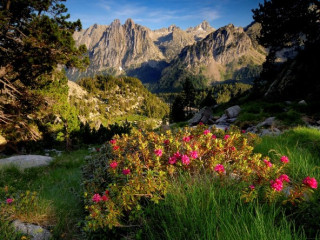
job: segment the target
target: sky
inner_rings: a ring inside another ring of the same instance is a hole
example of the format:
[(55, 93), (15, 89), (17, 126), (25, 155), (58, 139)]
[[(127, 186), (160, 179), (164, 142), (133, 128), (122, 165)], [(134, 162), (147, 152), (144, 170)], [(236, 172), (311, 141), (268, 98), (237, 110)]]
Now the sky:
[(253, 21), (251, 9), (256, 8), (264, 0), (67, 0), (65, 3), (71, 16), (70, 20), (74, 20), (81, 19), (83, 30), (96, 23), (102, 25), (109, 25), (115, 19), (120, 19), (122, 25), (129, 17), (136, 23), (145, 26), (153, 30), (169, 26), (173, 24), (183, 29), (200, 24), (204, 20), (208, 21), (215, 29), (231, 23), (237, 26), (245, 27)]

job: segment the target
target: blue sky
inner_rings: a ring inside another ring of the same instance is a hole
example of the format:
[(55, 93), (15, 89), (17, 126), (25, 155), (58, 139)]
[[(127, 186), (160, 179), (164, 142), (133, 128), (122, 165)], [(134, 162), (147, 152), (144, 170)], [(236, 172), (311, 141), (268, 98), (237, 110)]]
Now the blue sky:
[(132, 18), (134, 22), (153, 29), (158, 29), (163, 27), (167, 27), (174, 24), (184, 29), (191, 26), (195, 26), (206, 19), (213, 27), (218, 28), (226, 25), (232, 23), (237, 26), (247, 26), (252, 20), (251, 8), (257, 8), (259, 3), (263, 3), (263, 0), (174, 0), (90, 0), (67, 0), (66, 5), (71, 15), (71, 20), (80, 19), (84, 29), (96, 23), (103, 25), (109, 25), (115, 19), (119, 19), (123, 24), (127, 18)]

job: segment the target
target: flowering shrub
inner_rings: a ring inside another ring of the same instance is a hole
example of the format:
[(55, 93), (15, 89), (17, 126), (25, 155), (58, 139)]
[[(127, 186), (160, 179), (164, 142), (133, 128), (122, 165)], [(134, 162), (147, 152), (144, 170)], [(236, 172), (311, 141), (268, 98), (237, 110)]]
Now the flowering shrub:
[(195, 128), (187, 128), (178, 130), (174, 132), (168, 131), (164, 134), (134, 130), (128, 135), (119, 136), (104, 145), (96, 159), (88, 161), (84, 169), (85, 202), (87, 213), (85, 230), (90, 231), (124, 225), (137, 219), (145, 202), (144, 199), (148, 199), (156, 203), (165, 197), (171, 179), (185, 172), (189, 174), (208, 173), (223, 185), (223, 181), (234, 181), (246, 186), (241, 197), (247, 202), (251, 201), (256, 198), (271, 201), (276, 201), (285, 197), (285, 201), (294, 203), (302, 200), (317, 187), (317, 181), (313, 178), (308, 177), (302, 182), (298, 184), (293, 184), (284, 172), (290, 160), (285, 155), (274, 160), (253, 153), (253, 144), (258, 138), (253, 134), (241, 132), (237, 129), (231, 128), (225, 131), (213, 129), (209, 130), (205, 125), (199, 125)]

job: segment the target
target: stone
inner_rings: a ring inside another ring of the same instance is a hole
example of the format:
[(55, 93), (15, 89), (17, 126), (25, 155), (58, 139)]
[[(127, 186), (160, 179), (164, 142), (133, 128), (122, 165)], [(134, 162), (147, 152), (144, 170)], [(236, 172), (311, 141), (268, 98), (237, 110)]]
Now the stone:
[(291, 105), (293, 103), (290, 101), (285, 101), (285, 102), (287, 105)]
[(238, 119), (236, 118), (230, 118), (226, 120), (228, 124), (229, 123), (233, 123)]
[(225, 114), (229, 117), (227, 118), (234, 118), (238, 116), (241, 110), (240, 106), (236, 105), (234, 106), (233, 106), (225, 110)]
[(224, 114), (217, 120), (216, 121), (217, 124), (223, 123), (227, 123), (226, 122), (228, 118), (226, 114)]
[(46, 229), (45, 229), (40, 226), (32, 224), (24, 223), (19, 220), (15, 220), (13, 223), (13, 227), (18, 231), (24, 234), (32, 236), (31, 240), (47, 240), (51, 239), (51, 233)]
[(272, 126), (274, 124), (275, 118), (276, 117), (270, 117), (268, 118), (262, 122), (258, 124), (257, 125), (256, 127), (258, 128), (264, 126)]
[(319, 125), (320, 125), (320, 121), (319, 119), (316, 123)]
[(300, 105), (306, 106), (307, 104), (305, 100), (302, 100), (297, 103)]
[(6, 166), (13, 165), (21, 169), (29, 168), (34, 167), (45, 166), (49, 165), (49, 164), (53, 159), (52, 157), (37, 155), (16, 155), (18, 156), (13, 156), (8, 158), (0, 159), (0, 167), (2, 166)]
[(212, 109), (209, 107), (204, 107), (197, 113), (188, 121), (190, 126), (196, 125), (200, 122), (203, 122), (204, 124), (208, 124), (209, 120), (212, 116)]

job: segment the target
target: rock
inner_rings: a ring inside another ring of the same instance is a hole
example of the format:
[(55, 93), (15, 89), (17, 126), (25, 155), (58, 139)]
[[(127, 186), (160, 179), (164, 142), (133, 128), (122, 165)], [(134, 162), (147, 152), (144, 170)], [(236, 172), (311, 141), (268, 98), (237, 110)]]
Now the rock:
[(246, 132), (257, 133), (258, 131), (257, 127), (255, 126), (253, 126), (248, 128), (247, 127)]
[(259, 135), (262, 136), (271, 135), (276, 136), (281, 134), (281, 131), (279, 129), (275, 128), (273, 129), (262, 129)]
[(297, 103), (300, 105), (306, 106), (307, 104), (305, 100), (302, 100)]
[(232, 123), (236, 121), (238, 119), (236, 118), (229, 118), (231, 119), (227, 119), (227, 123)]
[(49, 240), (51, 237), (51, 233), (47, 230), (41, 227), (41, 226), (30, 224), (24, 223), (19, 220), (15, 220), (13, 223), (13, 227), (18, 231), (24, 234), (32, 236), (32, 240)]
[(241, 110), (241, 109), (238, 105), (234, 105), (236, 106), (233, 106), (225, 110), (225, 112), (229, 119), (230, 118), (234, 118), (238, 116)]
[(18, 156), (13, 156), (8, 158), (0, 159), (0, 166), (11, 165), (17, 166), (18, 168), (22, 169), (34, 167), (45, 166), (49, 165), (49, 164), (53, 159), (52, 157), (37, 155), (16, 155)]
[(217, 124), (226, 123), (226, 122), (228, 118), (226, 114), (224, 114), (221, 116), (222, 117), (217, 120), (216, 121)]
[(89, 160), (93, 158), (92, 157), (91, 155), (88, 155), (84, 157), (85, 160)]
[(188, 121), (190, 126), (196, 125), (200, 122), (203, 122), (204, 124), (208, 124), (209, 120), (212, 116), (212, 109), (209, 107), (204, 107), (197, 113), (193, 116), (193, 118)]
[(320, 124), (320, 120), (316, 122), (319, 126)]
[(272, 126), (274, 124), (275, 118), (276, 117), (270, 117), (268, 118), (264, 121), (258, 124), (257, 125), (256, 127), (258, 128), (264, 126)]
[(285, 101), (285, 102), (287, 105), (291, 105), (293, 103), (290, 101)]

